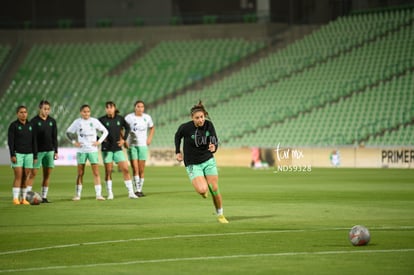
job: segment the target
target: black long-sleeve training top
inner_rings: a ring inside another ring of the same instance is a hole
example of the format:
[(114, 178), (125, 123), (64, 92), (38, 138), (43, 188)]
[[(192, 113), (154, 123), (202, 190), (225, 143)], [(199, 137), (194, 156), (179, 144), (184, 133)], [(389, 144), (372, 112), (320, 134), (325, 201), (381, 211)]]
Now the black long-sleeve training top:
[(29, 154), (33, 153), (34, 159), (37, 159), (37, 143), (32, 124), (28, 121), (23, 125), (18, 119), (9, 125), (8, 132), (8, 142), (10, 157), (16, 156), (16, 153)]
[(111, 118), (105, 115), (99, 118), (99, 120), (107, 129), (109, 133), (107, 137), (104, 141), (101, 146), (101, 151), (109, 151), (113, 152), (118, 151), (123, 149), (117, 144), (120, 139), (122, 130), (124, 131), (123, 135), (123, 139), (126, 140), (130, 132), (130, 128), (128, 124), (125, 120), (123, 116), (117, 114), (115, 117)]
[(195, 126), (193, 121), (190, 121), (179, 126), (178, 130), (175, 134), (175, 150), (176, 154), (180, 153), (181, 141), (182, 137), (184, 140), (183, 146), (184, 162), (185, 166), (193, 164), (199, 164), (208, 160), (213, 157), (213, 153), (208, 150), (210, 142), (216, 146), (216, 152), (218, 147), (218, 140), (214, 126), (212, 122), (208, 120), (206, 120), (203, 126), (199, 127)]
[(56, 121), (52, 117), (48, 116), (44, 121), (38, 114), (30, 121), (34, 129), (36, 136), (38, 152), (44, 152), (53, 151), (58, 154), (57, 128)]

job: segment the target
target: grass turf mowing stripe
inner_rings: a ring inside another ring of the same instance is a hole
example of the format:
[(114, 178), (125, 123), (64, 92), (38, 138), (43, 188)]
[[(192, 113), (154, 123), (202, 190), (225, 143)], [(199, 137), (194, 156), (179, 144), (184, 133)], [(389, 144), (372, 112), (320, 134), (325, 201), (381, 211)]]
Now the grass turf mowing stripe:
[(195, 261), (218, 260), (229, 259), (246, 258), (269, 257), (297, 256), (318, 255), (327, 255), (350, 254), (361, 254), (384, 253), (395, 253), (414, 252), (414, 248), (409, 248), (405, 249), (396, 249), (374, 250), (354, 250), (352, 251), (348, 250), (336, 251), (292, 252), (257, 254), (226, 255), (220, 256), (211, 256), (183, 258), (168, 258), (164, 259), (142, 260), (124, 262), (102, 263), (79, 265), (50, 266), (42, 267), (28, 268), (20, 269), (16, 269), (0, 270), (0, 273), (23, 272), (35, 271), (56, 270), (62, 269), (85, 268), (90, 268), (108, 266), (116, 266), (125, 265), (144, 264), (159, 263), (176, 262)]
[[(349, 230), (349, 228), (327, 228), (325, 229), (303, 229), (281, 230), (272, 230), (260, 231), (242, 232), (224, 233), (202, 234), (179, 235), (167, 236), (129, 239), (111, 240), (95, 242), (91, 242), (72, 244), (60, 245), (27, 249), (20, 250), (6, 251), (0, 252), (0, 256), (4, 255), (24, 253), (38, 251), (54, 249), (66, 248), (79, 246), (96, 245), (108, 244), (112, 243), (135, 242), (144, 241), (161, 240), (168, 239), (191, 238), (208, 237), (229, 236), (248, 235), (263, 234), (284, 233), (307, 232), (337, 231), (345, 230)], [(384, 227), (370, 228), (370, 230), (410, 230), (414, 229), (414, 226), (402, 226), (400, 227)]]

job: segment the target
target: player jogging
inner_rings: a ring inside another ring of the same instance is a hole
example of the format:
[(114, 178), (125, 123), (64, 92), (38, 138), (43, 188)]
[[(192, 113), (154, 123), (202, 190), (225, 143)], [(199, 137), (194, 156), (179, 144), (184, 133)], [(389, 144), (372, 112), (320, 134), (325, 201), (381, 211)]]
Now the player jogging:
[[(90, 162), (93, 174), (96, 197), (97, 200), (106, 200), (102, 195), (102, 189), (98, 165), (98, 145), (102, 143), (108, 135), (108, 131), (99, 120), (90, 116), (90, 106), (85, 104), (81, 106), (80, 111), (81, 118), (76, 119), (67, 130), (66, 134), (72, 144), (78, 147), (77, 160), (78, 165), (77, 168), (76, 193), (72, 200), (79, 201), (81, 197), (83, 178), (85, 167), (87, 160)], [(97, 135), (97, 131), (103, 132), (98, 141)]]
[(130, 129), (123, 116), (120, 116), (118, 111), (114, 102), (108, 101), (105, 106), (106, 115), (99, 118), (99, 120), (107, 129), (109, 133), (108, 136), (101, 145), (102, 156), (105, 167), (105, 178), (108, 195), (107, 199), (112, 200), (114, 197), (112, 187), (112, 180), (113, 162), (117, 163), (120, 170), (123, 174), (125, 185), (128, 191), (129, 198), (134, 199), (139, 198), (134, 193), (131, 177), (129, 173), (127, 161), (121, 147), (125, 144), (125, 139), (129, 136)]
[(128, 114), (125, 118), (126, 122), (129, 124), (131, 131), (127, 139), (128, 155), (133, 171), (134, 180), (136, 189), (136, 195), (140, 197), (144, 196), (143, 192), (145, 163), (148, 155), (148, 147), (151, 143), (155, 129), (151, 116), (143, 112), (145, 109), (144, 101), (139, 100), (134, 104), (135, 112)]
[(36, 137), (33, 131), (32, 124), (27, 120), (28, 115), (26, 106), (19, 106), (16, 111), (17, 116), (17, 120), (10, 124), (8, 130), (8, 144), (10, 155), (11, 165), (14, 171), (14, 179), (12, 191), (13, 195), (13, 204), (17, 205), (22, 204), (29, 205), (30, 203), (26, 199), (27, 187), (30, 183), (29, 179), (34, 163), (37, 159), (37, 148)]
[(34, 180), (40, 167), (43, 167), (43, 176), (41, 192), (42, 200), (43, 203), (48, 203), (47, 195), (48, 195), (50, 177), (52, 170), (54, 167), (54, 160), (58, 159), (57, 125), (55, 119), (49, 116), (50, 110), (50, 103), (46, 100), (42, 100), (39, 104), (39, 114), (30, 120), (36, 136), (38, 151), (38, 159), (33, 168), (30, 179), (30, 185), (33, 185)]
[[(175, 143), (176, 159), (180, 161), (184, 160), (186, 170), (195, 190), (206, 199), (209, 191), (211, 193), (214, 205), (216, 210), (217, 218), (220, 223), (229, 223), (223, 214), (222, 197), (219, 190), (218, 181), (218, 173), (216, 163), (213, 154), (217, 151), (218, 145), (218, 139), (213, 124), (210, 120), (206, 120), (208, 113), (203, 105), (201, 101), (190, 109), (192, 120), (179, 126), (175, 136)], [(183, 146), (184, 157), (180, 150), (181, 144), (181, 139), (184, 139)]]

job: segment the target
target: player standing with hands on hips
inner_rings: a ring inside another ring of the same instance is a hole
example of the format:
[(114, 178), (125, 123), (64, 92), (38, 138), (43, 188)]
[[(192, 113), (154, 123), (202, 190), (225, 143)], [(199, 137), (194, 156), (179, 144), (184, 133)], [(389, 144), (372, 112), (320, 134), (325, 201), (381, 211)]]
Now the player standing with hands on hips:
[[(16, 111), (17, 119), (9, 125), (8, 132), (8, 143), (10, 154), (11, 165), (14, 171), (14, 179), (12, 191), (13, 195), (13, 204), (17, 205), (22, 204), (29, 205), (30, 203), (26, 199), (27, 187), (30, 183), (29, 179), (33, 166), (37, 159), (37, 146), (36, 137), (34, 133), (32, 125), (27, 119), (28, 115), (26, 106), (18, 106)], [(20, 200), (19, 197), (22, 193), (22, 197)]]
[[(81, 118), (75, 120), (66, 131), (67, 136), (74, 146), (78, 147), (77, 158), (77, 167), (76, 194), (73, 198), (74, 201), (79, 201), (81, 197), (83, 179), (86, 161), (89, 160), (92, 169), (96, 196), (96, 200), (106, 200), (102, 195), (102, 188), (98, 165), (99, 160), (98, 155), (98, 145), (104, 141), (108, 135), (108, 131), (102, 123), (97, 119), (89, 116), (91, 115), (90, 106), (85, 104), (81, 106), (80, 111)], [(97, 131), (102, 132), (101, 138), (97, 139)]]
[(129, 159), (132, 167), (134, 180), (136, 188), (136, 195), (143, 198), (144, 194), (142, 191), (144, 183), (144, 175), (145, 165), (148, 154), (148, 146), (151, 144), (155, 129), (151, 116), (145, 113), (144, 114), (145, 106), (143, 101), (139, 100), (135, 102), (134, 109), (134, 113), (129, 114), (124, 118), (129, 125), (131, 131), (128, 137), (126, 145)]
[(31, 121), (36, 137), (38, 149), (38, 159), (33, 168), (30, 179), (30, 185), (33, 185), (33, 182), (37, 174), (38, 168), (43, 167), (43, 176), (41, 192), (42, 200), (43, 204), (49, 202), (47, 198), (49, 188), (49, 184), (51, 172), (54, 167), (54, 160), (58, 160), (57, 124), (56, 126), (56, 120), (49, 116), (50, 110), (50, 103), (46, 100), (42, 100), (39, 104), (39, 114), (33, 118)]
[[(213, 154), (217, 151), (218, 145), (218, 139), (213, 124), (210, 120), (206, 120), (208, 113), (200, 100), (200, 102), (191, 108), (191, 116), (192, 120), (179, 126), (175, 136), (175, 148), (177, 161), (184, 161), (186, 170), (195, 190), (204, 198), (208, 198), (208, 192), (211, 193), (213, 201), (217, 214), (217, 218), (220, 223), (229, 223), (223, 214), (222, 197), (219, 190), (218, 181), (218, 173), (216, 163)], [(181, 144), (181, 139), (184, 139), (183, 147), (184, 157), (180, 150)]]
[(123, 117), (119, 113), (114, 102), (108, 100), (105, 104), (106, 115), (99, 118), (99, 121), (107, 128), (109, 133), (107, 139), (102, 144), (101, 148), (103, 160), (105, 167), (105, 178), (108, 194), (108, 199), (111, 200), (115, 198), (112, 189), (112, 183), (113, 161), (118, 165), (119, 169), (123, 174), (125, 185), (128, 191), (128, 197), (132, 199), (139, 198), (134, 193), (132, 182), (128, 167), (128, 163), (122, 150), (122, 146), (124, 146), (126, 137), (128, 137), (130, 130), (129, 126)]

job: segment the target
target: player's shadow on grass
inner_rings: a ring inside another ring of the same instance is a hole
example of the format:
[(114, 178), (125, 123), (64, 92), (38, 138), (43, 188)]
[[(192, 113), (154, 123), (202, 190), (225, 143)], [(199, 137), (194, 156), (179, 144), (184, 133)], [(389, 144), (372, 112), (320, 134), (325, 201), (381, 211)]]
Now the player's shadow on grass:
[(234, 221), (248, 220), (253, 219), (266, 219), (275, 217), (275, 215), (263, 215), (261, 216), (228, 216), (228, 219)]

